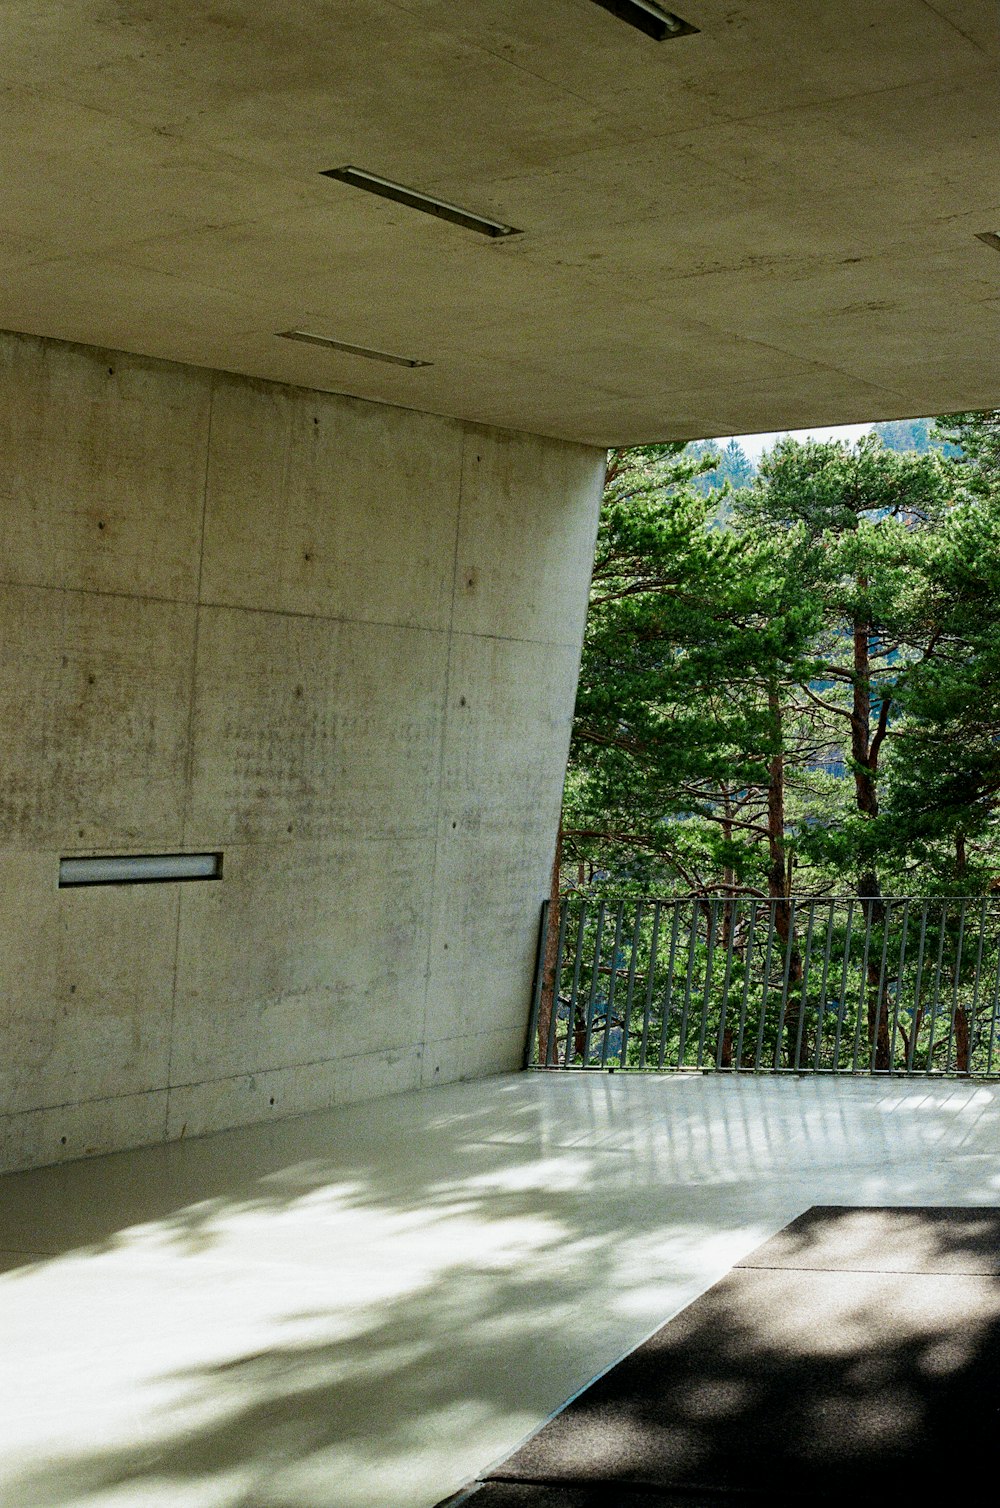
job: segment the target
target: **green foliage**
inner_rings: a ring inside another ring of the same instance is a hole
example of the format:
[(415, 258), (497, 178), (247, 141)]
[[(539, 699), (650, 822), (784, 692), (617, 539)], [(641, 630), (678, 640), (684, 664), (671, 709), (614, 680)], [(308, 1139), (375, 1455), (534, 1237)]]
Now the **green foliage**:
[(969, 485), (980, 495), (985, 496), (995, 493), (1000, 472), (1000, 410), (957, 413), (939, 418), (934, 427), (934, 436), (947, 447), (951, 443), (969, 462)]
[(940, 434), (935, 426), (935, 421), (929, 418), (912, 419), (882, 422), (872, 426), (872, 433), (878, 436), (885, 448), (893, 451), (926, 453), (937, 446), (946, 457), (961, 455), (960, 447)]
[(856, 444), (780, 439), (749, 483), (727, 488), (728, 525), (718, 529), (718, 492), (700, 490), (720, 470), (719, 452), (695, 445), (613, 452), (599, 538), (564, 810), (564, 881), (606, 873), (606, 888), (681, 894), (967, 893), (992, 886), (1000, 868), (1000, 418), (971, 413), (903, 434), (885, 424)]
[(854, 531), (866, 520), (901, 518), (906, 524), (940, 516), (946, 509), (955, 474), (939, 452), (901, 453), (886, 450), (876, 436), (865, 435), (853, 446), (841, 441), (796, 441), (784, 436), (763, 459), (753, 491), (740, 500), (737, 512), (743, 520), (758, 521), (774, 532), (801, 523), (812, 541), (825, 535), (829, 544)]
[(693, 487), (705, 497), (712, 497), (715, 493), (712, 523), (721, 524), (727, 522), (731, 509), (731, 495), (751, 485), (756, 475), (756, 468), (736, 439), (732, 438), (721, 448), (712, 441), (694, 442), (687, 447), (687, 454), (705, 467), (693, 481)]
[[(572, 839), (571, 857), (600, 855), (608, 841), (628, 851), (633, 862), (641, 855), (666, 857), (677, 875), (689, 874), (692, 862), (738, 867), (753, 857), (745, 845), (733, 845), (733, 825), (715, 810), (720, 791), (759, 786), (775, 750), (765, 688), (778, 676), (807, 671), (805, 652), (818, 627), (817, 605), (804, 600), (786, 545), (760, 531), (713, 531), (706, 528), (706, 503), (690, 486), (697, 463), (690, 457), (666, 457), (650, 462), (631, 453), (614, 454), (596, 554), (592, 598), (580, 678), (564, 826)], [(693, 815), (703, 819), (692, 831), (687, 820)]]

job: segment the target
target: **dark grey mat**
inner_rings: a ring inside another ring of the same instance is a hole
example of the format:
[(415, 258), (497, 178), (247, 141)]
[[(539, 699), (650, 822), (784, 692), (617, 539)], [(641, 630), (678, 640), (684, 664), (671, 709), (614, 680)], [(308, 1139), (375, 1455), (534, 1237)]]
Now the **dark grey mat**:
[(959, 1273), (1000, 1275), (1000, 1211), (990, 1208), (890, 1208), (814, 1206), (743, 1260), (737, 1268), (780, 1268), (940, 1274)]
[(498, 1482), (490, 1481), (485, 1483), (467, 1500), (468, 1508), (743, 1508), (747, 1501), (744, 1496), (688, 1495), (624, 1488), (619, 1484), (572, 1488), (547, 1485)]
[(999, 1210), (810, 1210), (585, 1391), (494, 1472), (469, 1508), (634, 1508), (769, 1503), (909, 1504), (961, 1498), (964, 1504), (993, 1503), (996, 1484), (977, 1489), (970, 1455), (994, 1439), (1000, 1419), (1000, 1281), (996, 1256), (1000, 1223)]

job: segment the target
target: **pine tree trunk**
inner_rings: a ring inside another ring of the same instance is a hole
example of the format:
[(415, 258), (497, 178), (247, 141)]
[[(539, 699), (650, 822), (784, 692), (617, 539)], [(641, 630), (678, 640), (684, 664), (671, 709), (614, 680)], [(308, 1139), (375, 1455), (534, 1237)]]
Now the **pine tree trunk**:
[[(959, 1073), (969, 1073), (971, 1068), (970, 1055), (970, 1034), (968, 1014), (963, 1006), (956, 1006), (955, 1021), (956, 1069)], [(956, 837), (956, 868), (958, 878), (964, 883), (967, 873), (967, 861), (966, 842), (964, 834), (958, 833)], [(956, 959), (956, 970), (960, 961)]]
[(791, 942), (791, 954), (789, 962), (787, 1006), (785, 1016), (785, 1035), (787, 1066), (793, 1066), (798, 1030), (800, 1001), (792, 986), (801, 983), (803, 970), (802, 958), (791, 932), (791, 868), (785, 848), (785, 818), (784, 805), (785, 783), (785, 763), (782, 749), (783, 727), (782, 711), (777, 688), (769, 689), (768, 704), (776, 747), (768, 768), (768, 847), (769, 853), (768, 886), (769, 897), (774, 901), (775, 929), (782, 945), (782, 957), (786, 956)]
[[(724, 889), (722, 905), (722, 924), (720, 936), (720, 945), (728, 958), (732, 942), (734, 923), (735, 901), (733, 894), (735, 872), (730, 865), (724, 864), (722, 877)], [(734, 831), (732, 823), (733, 812), (732, 799), (728, 788), (723, 788), (723, 821), (721, 827), (723, 838), (728, 843), (732, 841)], [(728, 1069), (732, 1067), (732, 1033), (728, 1024), (724, 1024), (720, 1045), (720, 1067)], [(721, 1002), (720, 1010), (723, 1023), (726, 1019), (728, 1000), (724, 997)]]
[(966, 1074), (970, 1073), (970, 1037), (968, 1013), (959, 1005), (956, 1009), (955, 1021), (956, 1067), (957, 1072)]
[[(867, 970), (868, 991), (867, 1015), (869, 1055), (875, 1070), (884, 1071), (890, 1068), (891, 1050), (889, 1023), (890, 1006), (887, 981), (881, 979), (881, 960), (870, 952)], [(864, 903), (863, 910), (869, 932), (872, 927), (885, 924), (886, 910), (882, 900), (877, 875), (872, 871), (867, 871), (859, 877), (858, 892)]]
[[(548, 1059), (548, 1047), (553, 1015), (553, 1011), (558, 1009), (556, 970), (560, 921), (560, 876), (563, 840), (562, 818), (560, 814), (560, 819), (550, 880), (548, 922), (543, 963), (543, 980), (538, 1022), (538, 1063), (546, 1067), (553, 1066)], [(553, 1041), (553, 1055), (555, 1055), (555, 1045)]]
[[(878, 743), (871, 736), (871, 681), (870, 644), (871, 624), (863, 620), (855, 620), (853, 631), (853, 665), (854, 671), (851, 722), (852, 757), (857, 811), (873, 819), (879, 814), (875, 777), (878, 755), (887, 707), (883, 707)], [(869, 990), (867, 1008), (868, 1039), (870, 1059), (875, 1070), (886, 1071), (890, 1066), (889, 1001), (886, 981), (880, 987), (881, 965), (869, 956), (867, 975)], [(864, 903), (867, 926), (884, 925), (886, 917), (878, 876), (874, 869), (867, 869), (858, 876), (858, 896)], [(868, 587), (867, 579), (863, 577), (857, 582), (862, 592)]]

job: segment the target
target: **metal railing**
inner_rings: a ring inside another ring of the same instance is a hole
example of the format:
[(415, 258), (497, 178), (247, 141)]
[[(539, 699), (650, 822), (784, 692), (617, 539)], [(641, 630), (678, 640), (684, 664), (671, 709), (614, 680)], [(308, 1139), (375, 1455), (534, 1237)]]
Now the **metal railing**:
[(553, 917), (546, 902), (543, 912), (525, 1065), (536, 1067), (923, 1075), (958, 1074), (984, 1078), (1000, 1074), (997, 1032), (1000, 995), (1000, 898), (932, 899), (895, 898), (691, 899), (590, 899), (570, 895)]

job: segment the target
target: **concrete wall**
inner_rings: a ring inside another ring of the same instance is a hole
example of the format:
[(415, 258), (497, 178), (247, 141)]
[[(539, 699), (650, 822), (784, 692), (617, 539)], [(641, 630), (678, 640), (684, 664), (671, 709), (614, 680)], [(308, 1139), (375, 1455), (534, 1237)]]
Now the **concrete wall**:
[[(179, 1136), (517, 1066), (523, 1043), (538, 906), (546, 891), (568, 739), (603, 463), (600, 451), (345, 398), (21, 336), (0, 336), (0, 1112), (3, 1167), (18, 1167)], [(60, 854), (223, 849), (221, 883), (58, 890)]]

